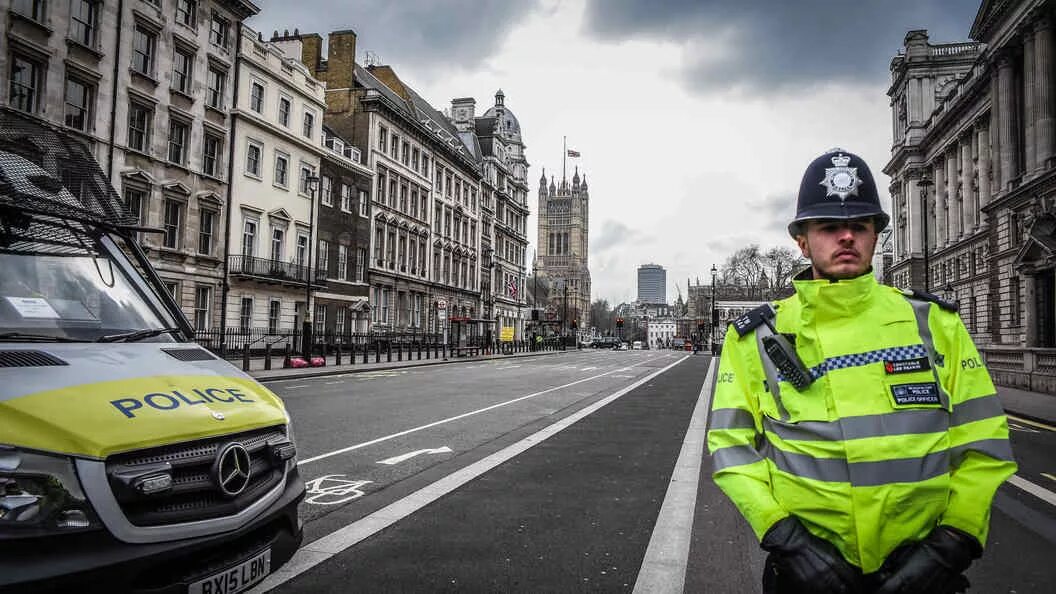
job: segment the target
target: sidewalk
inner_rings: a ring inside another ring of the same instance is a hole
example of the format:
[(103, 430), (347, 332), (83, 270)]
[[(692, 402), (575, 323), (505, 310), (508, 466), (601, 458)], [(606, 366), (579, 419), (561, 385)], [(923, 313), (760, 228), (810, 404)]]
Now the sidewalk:
[[(381, 357), (381, 362), (375, 363), (374, 352), (370, 353), (367, 364), (362, 363), (362, 354), (357, 354), (355, 365), (348, 363), (349, 357), (347, 353), (342, 356), (342, 365), (335, 365), (335, 356), (327, 356), (327, 366), (295, 369), (291, 368), (287, 369), (282, 368), (283, 357), (272, 357), (272, 370), (264, 370), (264, 358), (251, 359), (249, 374), (261, 382), (299, 378), (308, 378), (350, 373), (375, 371), (444, 364), (521, 358), (556, 355), (578, 352), (573, 348), (566, 351), (543, 351), (508, 354), (497, 354), (481, 356), (470, 356), (426, 359), (424, 352), (419, 360), (415, 351), (413, 359), (409, 360), (404, 352), (404, 361), (398, 361), (394, 351), (391, 362), (387, 362), (385, 353)], [(242, 359), (229, 359), (230, 362), (241, 369)]]
[(1036, 392), (1002, 386), (996, 386), (998, 395), (1006, 412), (1012, 414), (1026, 418), (1056, 425), (1056, 395)]

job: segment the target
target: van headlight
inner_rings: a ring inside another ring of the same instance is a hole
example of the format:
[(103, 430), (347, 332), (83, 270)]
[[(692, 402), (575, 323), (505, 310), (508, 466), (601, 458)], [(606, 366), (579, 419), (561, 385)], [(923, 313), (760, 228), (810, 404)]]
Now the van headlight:
[(82, 491), (71, 458), (26, 451), (6, 446), (0, 446), (0, 540), (89, 530), (99, 528), (100, 524)]

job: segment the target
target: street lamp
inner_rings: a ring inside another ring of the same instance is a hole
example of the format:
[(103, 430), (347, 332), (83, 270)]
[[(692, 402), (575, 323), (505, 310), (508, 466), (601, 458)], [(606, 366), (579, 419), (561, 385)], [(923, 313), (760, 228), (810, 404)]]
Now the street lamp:
[(715, 352), (715, 338), (714, 334), (715, 330), (716, 314), (716, 276), (718, 271), (717, 267), (713, 264), (710, 271), (711, 272), (712, 280), (711, 317), (709, 323), (709, 341), (712, 354)]
[(309, 360), (311, 356), (312, 335), (311, 291), (312, 282), (314, 275), (312, 265), (313, 230), (315, 225), (314, 216), (315, 194), (320, 178), (313, 173), (306, 177), (306, 184), (310, 194), (310, 205), (309, 228), (307, 252), (307, 264), (305, 274), (306, 288), (305, 315), (302, 327), (303, 335), (302, 353), (305, 360)]
[(917, 182), (920, 188), (921, 208), (922, 234), (923, 244), (922, 243), (924, 276), (924, 291), (928, 293), (930, 276), (929, 261), (928, 218), (928, 188), (932, 186), (933, 182), (929, 179), (926, 167), (922, 171), (920, 180)]
[(493, 274), (494, 262), (493, 258), (494, 250), (489, 246), (485, 246), (482, 251), (483, 262), (488, 271), (486, 284), (482, 283), (484, 291), (485, 315), (486, 322), (485, 327), (485, 343), (490, 349), (491, 341), (491, 328), (494, 306)]

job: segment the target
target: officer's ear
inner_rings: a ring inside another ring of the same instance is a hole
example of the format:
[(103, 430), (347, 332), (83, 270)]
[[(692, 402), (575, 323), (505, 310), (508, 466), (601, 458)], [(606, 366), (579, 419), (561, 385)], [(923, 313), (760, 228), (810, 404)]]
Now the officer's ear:
[(807, 241), (805, 225), (800, 224), (796, 226), (794, 239), (801, 252), (802, 256), (807, 259), (810, 259), (810, 253), (808, 241)]

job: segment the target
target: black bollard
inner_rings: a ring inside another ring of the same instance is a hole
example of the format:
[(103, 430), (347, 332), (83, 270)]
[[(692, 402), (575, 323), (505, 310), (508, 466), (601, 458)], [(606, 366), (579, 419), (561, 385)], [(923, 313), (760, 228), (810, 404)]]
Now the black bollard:
[(265, 353), (264, 370), (271, 370), (272, 366), (271, 355), (271, 343), (265, 345)]
[(341, 346), (340, 342), (335, 345), (335, 365), (341, 365), (342, 353)]
[(284, 351), (283, 368), (290, 368), (290, 344), (287, 342), (285, 345)]
[(243, 370), (248, 372), (250, 369), (250, 352), (249, 345), (248, 343), (243, 346)]
[(391, 362), (392, 360), (392, 344), (390, 339), (386, 344), (386, 351), (387, 349), (386, 358), (386, 362)]
[(380, 341), (375, 340), (375, 363), (380, 363)]

